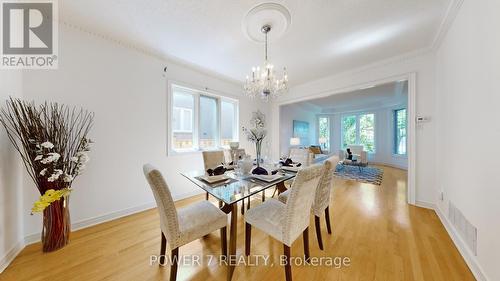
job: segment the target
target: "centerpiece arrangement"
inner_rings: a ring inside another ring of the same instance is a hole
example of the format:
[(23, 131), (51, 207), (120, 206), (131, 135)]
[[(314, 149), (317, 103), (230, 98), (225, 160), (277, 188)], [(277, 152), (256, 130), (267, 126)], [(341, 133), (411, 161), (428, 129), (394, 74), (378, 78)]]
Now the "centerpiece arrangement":
[(256, 159), (257, 167), (260, 167), (261, 161), (261, 156), (262, 142), (264, 138), (265, 138), (267, 134), (267, 130), (265, 128), (265, 116), (262, 112), (258, 110), (258, 111), (252, 113), (252, 119), (250, 120), (251, 128), (242, 127), (242, 129), (246, 136), (249, 141), (255, 143), (256, 149)]
[(0, 121), (5, 128), (10, 141), (19, 153), (28, 174), (34, 182), (41, 196), (33, 205), (32, 213), (43, 212), (43, 227), (41, 237), (44, 252), (50, 252), (63, 247), (69, 242), (70, 225), (69, 206), (69, 196), (72, 184), (76, 177), (81, 174), (89, 160), (88, 153), (92, 142), (87, 135), (92, 126), (94, 114), (86, 110), (73, 108), (55, 103), (45, 103), (38, 106), (34, 103), (11, 98), (0, 112)]

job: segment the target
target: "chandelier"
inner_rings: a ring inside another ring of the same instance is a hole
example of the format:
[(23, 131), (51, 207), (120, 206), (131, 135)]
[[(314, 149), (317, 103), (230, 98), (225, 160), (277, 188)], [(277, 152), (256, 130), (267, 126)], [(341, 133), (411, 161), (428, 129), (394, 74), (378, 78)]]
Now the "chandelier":
[(261, 32), (265, 34), (265, 60), (263, 66), (252, 67), (252, 74), (246, 76), (246, 81), (244, 85), (244, 89), (247, 95), (253, 98), (259, 95), (263, 100), (268, 101), (270, 97), (275, 98), (282, 94), (286, 93), (288, 90), (288, 80), (286, 68), (283, 68), (283, 72), (281, 77), (278, 78), (274, 70), (274, 66), (268, 61), (268, 34), (271, 30), (271, 26), (267, 24), (261, 28)]

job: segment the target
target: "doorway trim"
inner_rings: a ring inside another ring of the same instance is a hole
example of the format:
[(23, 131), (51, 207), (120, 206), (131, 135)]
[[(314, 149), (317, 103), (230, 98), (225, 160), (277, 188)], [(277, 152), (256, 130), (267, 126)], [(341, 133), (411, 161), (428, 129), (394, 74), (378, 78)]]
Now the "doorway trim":
[(408, 144), (408, 170), (407, 201), (409, 204), (416, 205), (416, 89), (417, 76), (416, 72), (410, 72), (399, 75), (392, 76), (380, 79), (364, 82), (345, 87), (323, 91), (318, 93), (283, 101), (277, 101), (272, 104), (272, 131), (273, 157), (277, 159), (280, 155), (281, 136), (280, 129), (280, 112), (281, 106), (314, 99), (320, 98), (353, 91), (372, 86), (382, 84), (404, 80), (408, 80)]

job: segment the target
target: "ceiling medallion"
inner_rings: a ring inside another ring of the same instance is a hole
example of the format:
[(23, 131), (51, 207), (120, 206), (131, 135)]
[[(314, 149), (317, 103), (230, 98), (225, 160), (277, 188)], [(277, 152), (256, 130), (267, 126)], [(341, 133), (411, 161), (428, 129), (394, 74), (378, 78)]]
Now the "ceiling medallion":
[[(277, 38), (284, 34), (290, 25), (291, 19), (290, 14), (284, 6), (274, 3), (264, 3), (252, 8), (247, 14), (243, 22), (243, 29), (248, 38), (256, 42), (260, 42), (264, 41), (265, 45), (265, 54), (263, 66), (252, 67), (252, 73), (245, 78), (244, 89), (246, 94), (251, 97), (260, 96), (263, 100), (268, 101), (270, 97), (275, 98), (288, 91), (288, 78), (285, 66), (281, 75), (277, 75), (272, 64), (268, 61), (268, 40), (269, 34), (273, 31), (273, 38)], [(257, 25), (260, 29), (258, 33), (256, 29)]]

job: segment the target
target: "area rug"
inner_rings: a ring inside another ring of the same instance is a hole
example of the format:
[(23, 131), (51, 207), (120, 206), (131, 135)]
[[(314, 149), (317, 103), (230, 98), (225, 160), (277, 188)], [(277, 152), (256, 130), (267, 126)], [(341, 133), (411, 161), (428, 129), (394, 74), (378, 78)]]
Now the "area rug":
[(350, 180), (377, 185), (381, 185), (383, 178), (383, 170), (379, 168), (369, 166), (361, 168), (361, 172), (358, 167), (354, 166), (350, 166), (338, 164), (336, 168), (334, 175), (340, 178)]

